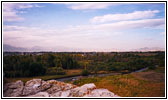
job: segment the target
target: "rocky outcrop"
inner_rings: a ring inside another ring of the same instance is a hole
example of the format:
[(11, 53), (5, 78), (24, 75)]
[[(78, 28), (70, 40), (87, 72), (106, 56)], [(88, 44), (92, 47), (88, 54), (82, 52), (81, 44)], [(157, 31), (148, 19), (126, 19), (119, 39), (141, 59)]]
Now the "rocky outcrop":
[(22, 81), (18, 81), (14, 82), (5, 84), (3, 88), (5, 98), (6, 96), (11, 97), (15, 97), (22, 96), (23, 91), (24, 87), (24, 83)]
[(4, 97), (120, 97), (111, 92), (106, 89), (97, 89), (95, 85), (95, 84), (92, 83), (83, 85), (83, 86), (78, 87), (78, 86), (72, 84), (61, 82), (54, 80), (44, 81), (40, 79), (35, 79), (28, 81), (24, 84), (22, 81), (18, 81), (10, 83), (8, 83), (4, 85), (3, 93)]
[(22, 95), (26, 95), (24, 96), (34, 94), (40, 92), (41, 90), (42, 85), (41, 87), (42, 83), (41, 85), (42, 81), (41, 79), (34, 79), (32, 80), (31, 80), (27, 82), (26, 82)]

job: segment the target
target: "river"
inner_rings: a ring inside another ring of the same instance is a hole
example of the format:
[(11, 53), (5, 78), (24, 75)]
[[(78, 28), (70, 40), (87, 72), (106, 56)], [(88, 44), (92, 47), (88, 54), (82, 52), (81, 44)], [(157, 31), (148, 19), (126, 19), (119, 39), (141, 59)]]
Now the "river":
[[(124, 73), (108, 73), (106, 74), (94, 74), (86, 76), (81, 76), (81, 75), (69, 77), (56, 79), (54, 80), (63, 81), (73, 81), (83, 78), (93, 77), (97, 76), (95, 77), (100, 77), (112, 75), (120, 75)], [(143, 68), (132, 72), (131, 73), (137, 72), (141, 72), (145, 70), (147, 70), (147, 68)], [(127, 72), (126, 74), (128, 74)]]

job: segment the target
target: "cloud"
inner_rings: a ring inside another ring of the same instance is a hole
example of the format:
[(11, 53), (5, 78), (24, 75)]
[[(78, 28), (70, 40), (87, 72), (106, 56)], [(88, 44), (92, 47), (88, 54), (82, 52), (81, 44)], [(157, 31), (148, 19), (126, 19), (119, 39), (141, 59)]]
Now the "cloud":
[(21, 17), (16, 14), (16, 12), (12, 11), (4, 11), (3, 14), (3, 21), (9, 21), (7, 22), (16, 21), (23, 21), (25, 19)]
[(100, 23), (113, 21), (117, 21), (132, 20), (138, 19), (153, 18), (151, 17), (155, 16), (156, 13), (160, 13), (159, 12), (158, 10), (152, 10), (154, 11), (149, 10), (147, 11), (136, 11), (131, 13), (123, 14), (109, 14), (102, 16), (97, 16), (91, 19), (90, 18), (90, 22), (95, 23)]
[(82, 26), (84, 27), (80, 26), (79, 28), (85, 30), (89, 29), (90, 30), (104, 30), (108, 31), (112, 30), (110, 31), (124, 30), (133, 29), (138, 28), (136, 29), (145, 28), (152, 28), (162, 25), (164, 25), (165, 21), (164, 19), (146, 19), (142, 20), (128, 21), (123, 21), (112, 23), (103, 24), (99, 24), (87, 26)]
[(3, 21), (9, 22), (16, 21), (23, 21), (24, 19), (24, 18), (19, 16), (18, 13), (27, 13), (24, 11), (18, 11), (19, 9), (23, 9), (35, 7), (43, 7), (36, 4), (26, 3), (3, 3)]
[(162, 35), (163, 35), (167, 34), (164, 32), (159, 33)]
[(39, 27), (32, 27), (14, 26), (4, 25), (3, 28), (4, 34), (8, 33), (15, 34), (15, 35), (19, 33), (22, 35), (26, 34), (26, 33), (30, 35), (37, 36), (45, 36), (49, 35), (49, 36), (53, 35), (60, 36), (66, 36), (74, 34), (76, 35), (87, 34), (97, 34), (101, 33), (103, 34), (107, 33), (114, 34), (112, 33), (118, 34), (116, 33), (121, 33), (120, 31), (124, 30), (137, 29), (148, 28), (152, 28), (157, 27), (161, 25), (163, 26), (165, 24), (165, 20), (163, 19), (146, 19), (142, 20), (128, 21), (124, 21), (118, 22), (105, 24), (85, 25), (74, 26), (67, 28), (61, 29), (52, 28), (54, 29), (43, 29)]
[(35, 4), (34, 7), (46, 7), (44, 6), (43, 6)]
[(81, 3), (79, 4), (72, 4), (68, 5), (68, 8), (70, 8), (74, 10), (82, 10), (95, 9), (104, 9), (112, 5), (109, 3), (100, 3), (102, 4), (96, 3), (98, 4), (92, 3)]
[[(138, 29), (147, 28), (151, 28), (156, 27), (160, 25), (164, 25), (164, 19), (147, 19), (143, 20), (129, 21), (124, 21), (112, 23), (104, 24), (88, 25), (72, 26), (74, 27), (65, 28), (60, 30), (55, 28), (51, 29), (52, 28), (49, 29), (37, 27), (32, 27), (14, 26), (4, 25), (3, 28), (3, 36), (7, 39), (3, 42), (8, 44), (12, 43), (16, 43), (15, 45), (19, 46), (19, 43), (21, 46), (21, 44), (26, 46), (26, 45), (30, 46), (35, 44), (40, 46), (47, 45), (56, 45), (52, 43), (72, 45), (71, 42), (75, 43), (73, 44), (80, 43), (79, 41), (86, 40), (86, 39), (89, 41), (93, 39), (98, 38), (100, 39), (104, 37), (116, 36), (126, 34), (124, 31), (127, 30)], [(14, 38), (16, 37), (17, 39), (8, 40), (13, 37)], [(18, 35), (20, 37), (18, 40)]]
[(51, 4), (63, 4), (67, 5), (68, 8), (75, 10), (90, 10), (101, 9), (105, 9), (111, 6), (124, 5), (129, 4), (127, 3), (71, 3), (73, 2), (69, 3), (70, 2), (64, 3), (56, 2)]

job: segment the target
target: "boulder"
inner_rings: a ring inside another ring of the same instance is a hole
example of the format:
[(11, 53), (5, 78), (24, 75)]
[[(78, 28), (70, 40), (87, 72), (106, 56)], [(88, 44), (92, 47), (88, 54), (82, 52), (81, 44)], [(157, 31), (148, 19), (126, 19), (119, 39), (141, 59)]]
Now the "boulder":
[(26, 82), (23, 92), (23, 94), (21, 95), (27, 96), (28, 95), (32, 95), (37, 93), (41, 91), (41, 87), (42, 81), (41, 79), (33, 79), (31, 80)]
[(75, 85), (67, 83), (61, 82), (54, 80), (44, 81), (40, 79), (33, 79), (31, 80), (26, 82), (25, 87), (24, 84), (22, 81), (18, 81), (10, 83), (5, 84), (3, 88), (4, 96), (7, 97), (120, 97), (118, 96), (106, 89), (97, 89), (95, 85), (95, 84), (92, 83), (83, 85), (83, 86), (78, 87)]
[(40, 92), (36, 93), (37, 94), (26, 96), (29, 97), (49, 97), (50, 95), (46, 92)]
[(66, 90), (68, 91), (61, 91), (51, 94), (51, 97), (69, 97), (70, 96), (71, 90)]
[(24, 87), (24, 83), (23, 82), (19, 80), (19, 81), (14, 82), (5, 84), (4, 87), (4, 91), (3, 89), (4, 95), (3, 93), (4, 97), (18, 97), (22, 95), (22, 92)]
[(69, 90), (77, 86), (70, 84), (62, 82), (60, 82), (55, 80), (51, 80), (46, 82), (53, 85), (46, 91), (50, 94), (55, 94), (56, 92)]
[(85, 95), (90, 93), (90, 92), (96, 88), (95, 84), (91, 83), (90, 84), (86, 84), (80, 87), (75, 88), (71, 90), (70, 96), (75, 97), (81, 97)]
[(51, 85), (50, 83), (46, 81), (42, 81), (42, 83), (40, 87), (41, 89), (41, 91), (45, 91), (51, 87), (52, 87), (52, 83)]

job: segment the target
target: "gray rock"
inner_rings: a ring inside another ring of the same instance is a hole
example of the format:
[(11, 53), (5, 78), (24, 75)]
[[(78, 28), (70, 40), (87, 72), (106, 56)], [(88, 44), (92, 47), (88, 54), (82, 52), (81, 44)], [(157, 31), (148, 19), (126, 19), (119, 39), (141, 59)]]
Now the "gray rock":
[(86, 84), (80, 87), (75, 88), (71, 90), (70, 96), (75, 97), (81, 97), (85, 95), (90, 93), (90, 92), (96, 88), (95, 84), (91, 83), (90, 84)]
[(36, 93), (37, 94), (26, 96), (29, 97), (50, 97), (50, 95), (46, 92), (40, 92)]
[(68, 91), (61, 91), (51, 94), (51, 97), (69, 97), (70, 96), (71, 90), (66, 90)]
[(60, 91), (65, 91), (73, 88), (77, 86), (70, 84), (62, 82), (60, 82), (55, 80), (51, 80), (46, 82), (53, 85), (46, 91), (50, 94), (53, 94)]
[(48, 82), (44, 81), (43, 80), (40, 88), (41, 88), (41, 91), (45, 91), (51, 87), (53, 85)]
[(53, 93), (49, 96), (54, 97), (61, 97), (62, 91), (57, 92)]
[(19, 97), (17, 96), (26, 97), (120, 97), (118, 96), (106, 89), (96, 89), (96, 88), (95, 84), (92, 83), (83, 85), (83, 86), (78, 87), (75, 85), (67, 83), (61, 82), (54, 80), (44, 81), (40, 79), (32, 79), (34, 80), (27, 81), (25, 85), (25, 87), (22, 81), (19, 81), (5, 84), (3, 89), (5, 98), (6, 97)]
[(4, 87), (4, 92), (3, 90), (4, 94), (4, 97), (18, 97), (22, 95), (22, 92), (24, 87), (24, 83), (23, 82), (19, 80), (19, 81), (14, 82), (5, 84)]
[(71, 92), (70, 90), (66, 90), (68, 91), (63, 91), (60, 96), (61, 97), (69, 97)]
[(23, 94), (21, 95), (27, 96), (28, 95), (32, 95), (41, 91), (41, 87), (42, 81), (41, 79), (33, 79), (31, 80), (26, 82), (23, 92)]

